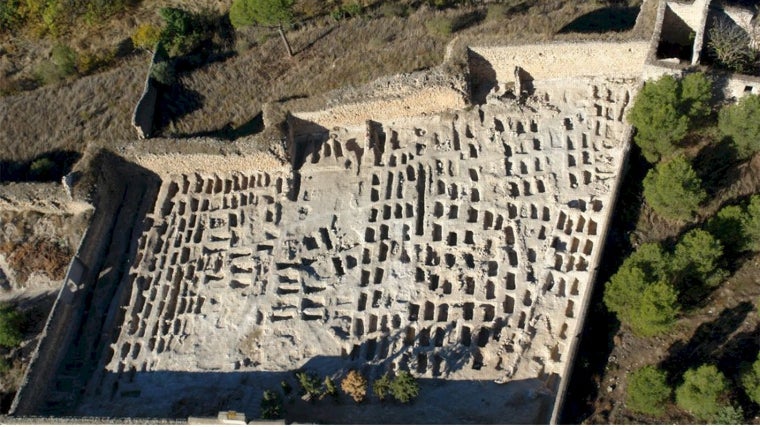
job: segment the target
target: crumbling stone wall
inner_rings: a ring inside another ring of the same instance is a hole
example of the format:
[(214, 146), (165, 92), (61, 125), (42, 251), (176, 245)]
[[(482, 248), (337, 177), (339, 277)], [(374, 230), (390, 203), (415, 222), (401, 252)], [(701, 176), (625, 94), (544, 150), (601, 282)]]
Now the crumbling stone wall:
[(482, 67), (491, 67), (491, 70), (471, 69), (471, 74), (484, 75), (493, 74), (501, 86), (515, 81), (515, 68), (519, 67), (533, 79), (537, 80), (580, 77), (585, 76), (601, 76), (625, 78), (639, 77), (649, 49), (649, 43), (645, 41), (631, 41), (622, 43), (613, 42), (562, 43), (520, 45), (512, 46), (471, 46), (469, 50), (485, 60), (477, 63), (470, 61), (471, 67), (478, 63)]
[(155, 114), (156, 104), (158, 97), (158, 88), (155, 81), (152, 76), (153, 67), (161, 59), (159, 55), (159, 49), (155, 47), (155, 53), (152, 55), (145, 82), (145, 86), (141, 96), (135, 107), (132, 119), (132, 124), (135, 128), (139, 139), (149, 138), (153, 130), (153, 123)]

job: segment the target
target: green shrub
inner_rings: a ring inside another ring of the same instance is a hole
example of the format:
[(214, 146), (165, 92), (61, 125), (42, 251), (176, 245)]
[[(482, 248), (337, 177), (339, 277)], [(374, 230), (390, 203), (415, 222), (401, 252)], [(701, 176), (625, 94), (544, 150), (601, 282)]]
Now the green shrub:
[(754, 194), (750, 199), (746, 209), (746, 214), (743, 220), (742, 229), (745, 234), (746, 238), (744, 249), (755, 251), (760, 251), (760, 196)]
[(741, 384), (748, 397), (755, 403), (760, 404), (760, 353), (759, 353), (756, 361), (751, 365), (744, 368), (741, 377)]
[(706, 193), (702, 188), (702, 183), (689, 162), (684, 156), (680, 155), (668, 161), (657, 165), (654, 169), (650, 170), (644, 180), (644, 197), (653, 210), (663, 217), (672, 220), (687, 220), (692, 218), (698, 207), (706, 197)]
[(635, 411), (652, 415), (659, 415), (663, 413), (666, 403), (670, 398), (672, 391), (666, 382), (666, 373), (652, 366), (645, 366), (630, 374), (626, 391), (626, 403), (628, 407)]
[(162, 8), (158, 11), (165, 23), (160, 39), (161, 42), (170, 56), (174, 57), (187, 55), (199, 48), (204, 41), (209, 40), (212, 36), (212, 24), (209, 17), (202, 14), (196, 14), (176, 8)]
[(397, 373), (395, 378), (390, 382), (390, 393), (395, 399), (402, 403), (407, 403), (418, 396), (419, 392), (419, 386), (416, 379), (407, 371), (402, 370)]
[(22, 337), (21, 326), (22, 321), (21, 314), (16, 309), (16, 308), (8, 304), (0, 305), (0, 345), (11, 348), (17, 346), (21, 343), (23, 336)]
[(641, 336), (652, 336), (669, 331), (680, 313), (680, 307), (678, 303), (678, 293), (674, 286), (669, 283), (662, 281), (658, 281), (647, 286), (642, 293), (632, 310), (632, 316), (629, 320), (630, 326), (635, 333)]
[(384, 400), (391, 392), (391, 381), (388, 371), (385, 374), (374, 382), (372, 388), (373, 392), (380, 400)]
[(702, 421), (708, 421), (714, 419), (721, 409), (720, 400), (727, 391), (727, 382), (725, 377), (714, 365), (704, 365), (696, 369), (690, 369), (685, 372), (683, 384), (676, 389), (676, 401), (678, 406), (694, 415), (698, 419)]
[(322, 383), (319, 378), (315, 375), (304, 372), (297, 372), (296, 377), (302, 390), (302, 394), (306, 395), (307, 394), (314, 398), (321, 396), (322, 392)]
[(338, 390), (331, 377), (327, 376), (324, 381), (324, 394), (330, 396), (337, 397), (338, 393)]
[(740, 425), (745, 423), (744, 417), (744, 413), (742, 408), (738, 406), (727, 405), (720, 408), (715, 416), (711, 421), (712, 424), (725, 425)]
[(61, 73), (65, 76), (73, 75), (76, 72), (77, 56), (76, 52), (68, 46), (64, 44), (56, 44), (52, 50), (52, 61), (59, 69)]
[(293, 19), (293, 8), (294, 0), (233, 0), (229, 13), (230, 22), (236, 28), (253, 25), (255, 24), (269, 26), (280, 26), (290, 23)]
[(716, 215), (709, 220), (707, 224), (707, 230), (723, 244), (725, 250), (734, 254), (740, 252), (745, 248), (747, 236), (744, 230), (744, 224), (746, 221), (746, 215), (741, 206), (735, 205), (728, 205), (719, 210)]
[(739, 158), (744, 159), (749, 158), (760, 150), (760, 109), (760, 96), (756, 95), (746, 95), (736, 104), (724, 106), (720, 111), (718, 126), (722, 134), (730, 138)]
[(45, 157), (36, 160), (31, 163), (29, 170), (30, 177), (35, 180), (45, 180), (51, 178), (55, 174), (56, 170), (56, 164), (51, 160)]
[(271, 390), (265, 390), (263, 393), (263, 397), (260, 406), (262, 419), (278, 419), (282, 417), (282, 413), (283, 405), (282, 396)]
[(172, 60), (165, 60), (163, 61), (159, 61), (154, 64), (151, 69), (150, 76), (156, 81), (162, 84), (169, 86), (175, 83), (177, 79), (176, 73), (176, 69)]
[(453, 23), (452, 19), (445, 17), (435, 17), (431, 19), (426, 21), (425, 24), (426, 28), (431, 35), (438, 36), (446, 37), (450, 36), (453, 31)]
[(723, 247), (719, 241), (706, 231), (695, 228), (684, 235), (675, 248), (672, 266), (678, 284), (699, 284), (709, 287), (717, 286), (727, 276), (727, 272), (719, 267), (723, 254)]

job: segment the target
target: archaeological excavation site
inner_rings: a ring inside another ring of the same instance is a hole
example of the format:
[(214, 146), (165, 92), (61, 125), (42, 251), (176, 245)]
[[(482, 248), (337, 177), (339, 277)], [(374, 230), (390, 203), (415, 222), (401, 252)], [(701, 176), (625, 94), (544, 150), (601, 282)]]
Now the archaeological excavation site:
[[(358, 405), (345, 396), (306, 402), (299, 396), (285, 400), (285, 423), (548, 423), (557, 421), (629, 148), (631, 129), (624, 116), (645, 76), (680, 70), (655, 54), (664, 31), (656, 31), (652, 40), (568, 42), (521, 45), (464, 45), (453, 41), (441, 68), (386, 78), (351, 93), (340, 93), (320, 109), (301, 110), (287, 101), (264, 110), (264, 132), (225, 145), (208, 138), (177, 140), (154, 138), (91, 145), (80, 161), (81, 171), (64, 182), (75, 198), (88, 189), (94, 212), (58, 295), (39, 344), (11, 408), (11, 416), (177, 422), (233, 410), (251, 420), (260, 419), (263, 391), (283, 389), (283, 382), (298, 387), (293, 372), (303, 371), (338, 382), (351, 370), (358, 371), (371, 382), (388, 372), (409, 371), (420, 383), (420, 395), (408, 405), (385, 403), (372, 396)], [(699, 0), (693, 3), (661, 2), (657, 25), (710, 4)], [(134, 116), (140, 136), (150, 136), (150, 82)]]

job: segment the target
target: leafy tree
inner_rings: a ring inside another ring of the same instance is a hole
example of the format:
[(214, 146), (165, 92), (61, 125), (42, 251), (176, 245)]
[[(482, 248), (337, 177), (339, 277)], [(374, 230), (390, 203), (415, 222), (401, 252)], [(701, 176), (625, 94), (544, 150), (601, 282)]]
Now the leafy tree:
[(744, 368), (741, 377), (741, 383), (746, 393), (751, 400), (760, 405), (760, 353), (759, 353), (756, 361), (751, 365)]
[(746, 214), (743, 220), (743, 230), (746, 236), (746, 240), (744, 248), (753, 251), (760, 251), (760, 196), (754, 194), (750, 199), (746, 210)]
[(689, 119), (680, 113), (679, 102), (679, 82), (671, 76), (666, 75), (655, 81), (646, 83), (637, 96), (634, 103), (627, 116), (629, 121), (637, 129), (634, 139), (637, 145), (642, 149), (642, 153), (647, 160), (652, 163), (658, 161), (662, 156), (671, 154), (675, 149), (674, 144), (686, 135), (689, 124)]
[(722, 407), (719, 402), (727, 390), (727, 382), (725, 377), (714, 365), (703, 365), (696, 369), (690, 369), (685, 372), (683, 384), (676, 389), (676, 401), (678, 406), (692, 414), (701, 421), (708, 421), (716, 417)]
[(692, 218), (696, 210), (705, 198), (706, 194), (702, 187), (702, 183), (687, 159), (681, 154), (668, 161), (660, 164), (653, 169), (649, 171), (643, 182), (645, 199), (655, 212), (665, 218), (673, 220), (687, 220)]
[(293, 19), (293, 8), (294, 0), (233, 0), (229, 13), (230, 22), (236, 28), (248, 26), (255, 24), (264, 26), (275, 27), (278, 31), (285, 46), (289, 56), (293, 56), (292, 50), (283, 30), (284, 25), (290, 24)]
[(388, 371), (385, 374), (374, 382), (372, 388), (373, 392), (380, 400), (384, 400), (391, 392), (391, 381)]
[(744, 230), (744, 226), (747, 216), (741, 206), (735, 205), (728, 205), (719, 210), (715, 216), (711, 218), (707, 224), (707, 230), (723, 244), (725, 251), (734, 254), (742, 251), (746, 245), (746, 233)]
[(21, 343), (22, 339), (21, 327), (22, 319), (20, 314), (16, 309), (16, 308), (8, 304), (0, 305), (0, 345), (7, 347), (16, 347)]
[(407, 371), (402, 370), (398, 372), (395, 378), (391, 381), (390, 390), (391, 395), (401, 403), (407, 403), (418, 396), (419, 392), (419, 386), (416, 379)]
[(672, 391), (666, 382), (666, 373), (650, 365), (641, 368), (630, 374), (626, 391), (627, 398), (626, 401), (627, 406), (635, 411), (652, 415), (659, 415), (663, 413), (665, 404), (670, 398)]
[(739, 157), (743, 159), (749, 158), (760, 150), (760, 109), (760, 96), (751, 94), (743, 97), (736, 104), (724, 106), (719, 113), (719, 119), (718, 123), (719, 129), (724, 136), (730, 137)]
[(723, 247), (719, 241), (706, 231), (698, 229), (694, 229), (685, 234), (675, 248), (673, 260), (673, 268), (678, 283), (683, 284), (691, 282), (697, 282), (710, 287), (718, 285), (727, 275), (726, 271), (719, 268), (719, 264), (723, 255)]
[(260, 406), (262, 419), (279, 419), (282, 415), (283, 403), (281, 395), (271, 390), (265, 390), (263, 393), (263, 397)]
[(347, 394), (352, 397), (355, 402), (359, 403), (363, 401), (366, 396), (367, 390), (367, 379), (358, 372), (354, 370), (351, 370), (341, 383), (341, 389)]

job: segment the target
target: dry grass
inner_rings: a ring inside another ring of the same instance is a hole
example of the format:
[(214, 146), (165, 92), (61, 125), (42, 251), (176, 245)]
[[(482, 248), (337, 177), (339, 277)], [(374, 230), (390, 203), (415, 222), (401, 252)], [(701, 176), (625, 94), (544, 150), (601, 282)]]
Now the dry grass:
[[(423, 7), (405, 18), (370, 11), (362, 17), (337, 21), (328, 17), (315, 18), (288, 34), (297, 55), (292, 59), (287, 57), (276, 34), (258, 28), (238, 34), (239, 55), (222, 62), (209, 64), (181, 77), (184, 89), (164, 97), (162, 109), (180, 111), (188, 109), (183, 103), (196, 103), (194, 110), (177, 117), (166, 126), (164, 135), (193, 135), (240, 127), (253, 120), (266, 102), (320, 94), (345, 86), (358, 86), (383, 76), (433, 67), (441, 64), (447, 43), (457, 36), (469, 43), (487, 43), (524, 42), (556, 39), (571, 40), (595, 38), (618, 39), (631, 37), (632, 33), (596, 35), (556, 34), (560, 29), (580, 16), (604, 6), (596, 1), (574, 2), (563, 0), (512, 1), (515, 5), (500, 17), (486, 19), (487, 7), (454, 9), (438, 11)], [(140, 93), (148, 60), (146, 55), (129, 59), (117, 69), (56, 87), (48, 87), (0, 99), (0, 162), (29, 160), (45, 152), (63, 149), (81, 151), (86, 143), (95, 139), (111, 140), (134, 139), (135, 134), (130, 125), (130, 115)], [(145, 0), (138, 9), (111, 28), (100, 27), (90, 38), (72, 40), (76, 48), (92, 48), (128, 37), (136, 26), (144, 22), (157, 22), (156, 10), (161, 6), (178, 3), (167, 0)], [(424, 24), (435, 17), (467, 23), (449, 35), (431, 34)], [(209, 0), (182, 2), (184, 8), (199, 9), (217, 4)]]
[[(359, 18), (335, 22), (329, 19), (315, 19), (307, 27), (288, 33), (297, 55), (291, 59), (284, 55), (280, 40), (273, 35), (255, 31), (239, 34), (238, 46), (253, 47), (224, 62), (212, 64), (185, 75), (180, 79), (185, 89), (164, 97), (173, 110), (182, 110), (182, 93), (200, 94), (202, 107), (176, 118), (165, 129), (165, 135), (190, 135), (212, 132), (227, 127), (237, 128), (256, 116), (265, 102), (320, 94), (344, 86), (357, 86), (386, 75), (412, 71), (437, 66), (442, 62), (446, 45), (457, 36), (471, 43), (493, 43), (602, 38), (609, 40), (630, 38), (632, 33), (618, 33), (601, 35), (555, 34), (563, 27), (582, 15), (602, 7), (594, 2), (570, 2), (562, 0), (537, 0), (531, 8), (514, 8), (499, 19), (486, 19), (486, 7), (436, 11), (423, 7), (406, 18), (379, 15), (373, 19)], [(435, 19), (451, 20), (455, 31), (449, 34), (429, 30), (429, 22)]]
[(43, 238), (38, 238), (34, 240), (15, 243), (7, 242), (0, 247), (0, 251), (4, 254), (10, 267), (14, 271), (19, 284), (25, 284), (32, 273), (38, 272), (43, 273), (52, 280), (63, 280), (68, 265), (73, 255), (71, 249), (56, 242)]
[(43, 153), (58, 150), (82, 151), (87, 142), (97, 138), (110, 139), (134, 139), (135, 132), (130, 123), (132, 111), (143, 87), (148, 56), (134, 57), (128, 64), (115, 70), (83, 78), (66, 85), (47, 87), (13, 96), (0, 98), (0, 161), (27, 161)]

